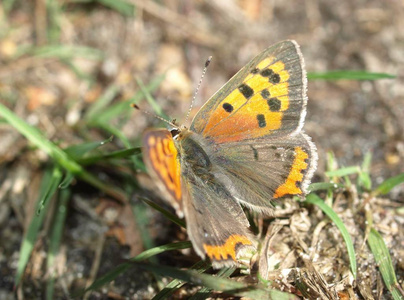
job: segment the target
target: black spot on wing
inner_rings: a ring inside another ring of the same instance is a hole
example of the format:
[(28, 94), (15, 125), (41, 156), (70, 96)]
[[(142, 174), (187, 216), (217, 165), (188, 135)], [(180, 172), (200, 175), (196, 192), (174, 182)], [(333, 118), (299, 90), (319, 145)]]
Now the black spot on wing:
[(269, 98), (267, 101), (268, 107), (269, 105), (269, 110), (273, 112), (276, 112), (280, 110), (281, 106), (281, 101), (279, 99), (275, 98)]
[(270, 93), (268, 89), (265, 89), (261, 91), (261, 95), (263, 98), (268, 100), (269, 98), (270, 100)]
[(229, 113), (231, 113), (234, 109), (234, 108), (231, 104), (227, 103), (224, 103), (222, 106), (225, 111)]
[(262, 114), (258, 114), (257, 117), (258, 125), (261, 129), (262, 128), (266, 127), (267, 124), (266, 123), (265, 116)]
[(266, 69), (262, 70), (260, 74), (264, 77), (269, 77), (273, 75), (274, 73), (272, 69)]
[(239, 90), (247, 100), (251, 98), (253, 96), (254, 92), (254, 90), (249, 86), (245, 84), (241, 84), (238, 88)]
[(280, 75), (276, 73), (271, 69), (263, 69), (260, 74), (264, 77), (267, 77), (270, 83), (275, 84), (279, 83), (280, 81)]
[(272, 84), (276, 84), (280, 82), (280, 75), (276, 73), (273, 74), (273, 75), (269, 77), (269, 82), (274, 83)]

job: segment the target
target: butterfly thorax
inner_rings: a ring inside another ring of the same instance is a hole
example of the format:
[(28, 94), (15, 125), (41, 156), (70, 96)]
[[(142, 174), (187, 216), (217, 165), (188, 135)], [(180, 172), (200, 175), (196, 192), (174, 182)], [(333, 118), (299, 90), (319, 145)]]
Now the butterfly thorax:
[(186, 128), (182, 128), (175, 131), (171, 131), (172, 135), (174, 133), (173, 137), (174, 143), (177, 149), (178, 153), (178, 158), (180, 162), (182, 175), (189, 176), (191, 172), (196, 176), (205, 181), (211, 179), (212, 175), (211, 174), (212, 164), (208, 153), (203, 149), (209, 149), (209, 147), (197, 134)]

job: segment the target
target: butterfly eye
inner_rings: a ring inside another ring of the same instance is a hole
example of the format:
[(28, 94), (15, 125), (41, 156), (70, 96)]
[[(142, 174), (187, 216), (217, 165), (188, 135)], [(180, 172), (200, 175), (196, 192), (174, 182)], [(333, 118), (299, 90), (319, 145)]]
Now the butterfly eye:
[(174, 139), (178, 138), (179, 133), (180, 135), (180, 130), (176, 129), (172, 129), (171, 131), (170, 129), (170, 132), (172, 136)]

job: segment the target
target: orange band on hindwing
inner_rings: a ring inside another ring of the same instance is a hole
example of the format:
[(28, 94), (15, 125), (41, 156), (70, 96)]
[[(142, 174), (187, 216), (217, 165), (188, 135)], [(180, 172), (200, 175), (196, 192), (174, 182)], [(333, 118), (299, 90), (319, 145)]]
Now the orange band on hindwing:
[(304, 152), (301, 147), (296, 147), (295, 150), (296, 154), (292, 165), (291, 170), (285, 182), (280, 186), (277, 189), (274, 196), (276, 198), (282, 197), (286, 195), (293, 195), (302, 194), (303, 192), (297, 184), (302, 182), (304, 176), (303, 171), (307, 170), (308, 164), (306, 161), (309, 157), (308, 153)]
[(177, 201), (181, 200), (182, 195), (180, 179), (180, 166), (177, 160), (178, 152), (176, 148), (169, 132), (167, 131), (163, 137), (161, 133), (158, 135), (149, 135), (147, 141), (148, 151), (151, 164), (157, 175), (161, 180), (167, 189)]
[(218, 246), (203, 244), (205, 251), (211, 260), (217, 260), (215, 261), (225, 260), (229, 259), (229, 256), (232, 260), (236, 261), (236, 251), (237, 245), (252, 245), (252, 243), (246, 236), (238, 235), (231, 235), (226, 241), (223, 245), (216, 245)]

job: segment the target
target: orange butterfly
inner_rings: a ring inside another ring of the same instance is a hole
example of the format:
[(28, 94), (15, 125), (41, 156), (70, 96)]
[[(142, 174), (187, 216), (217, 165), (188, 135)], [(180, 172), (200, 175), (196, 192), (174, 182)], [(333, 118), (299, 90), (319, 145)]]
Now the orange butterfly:
[(302, 130), (306, 113), (307, 95), (307, 81), (303, 58), (298, 45), (295, 41), (283, 41), (268, 48), (252, 60), (233, 77), (212, 97), (207, 101), (194, 118), (189, 129), (183, 126), (157, 130), (147, 130), (143, 136), (144, 158), (147, 168), (167, 197), (179, 216), (185, 216), (188, 232), (196, 253), (203, 258), (207, 255), (216, 269), (226, 266), (238, 265), (241, 258), (256, 250), (256, 241), (249, 229), (249, 223), (241, 207), (245, 207), (271, 217), (274, 209), (273, 201), (287, 195), (304, 195), (316, 168), (317, 158), (316, 147)]

